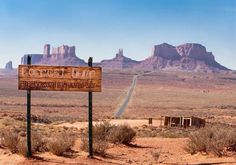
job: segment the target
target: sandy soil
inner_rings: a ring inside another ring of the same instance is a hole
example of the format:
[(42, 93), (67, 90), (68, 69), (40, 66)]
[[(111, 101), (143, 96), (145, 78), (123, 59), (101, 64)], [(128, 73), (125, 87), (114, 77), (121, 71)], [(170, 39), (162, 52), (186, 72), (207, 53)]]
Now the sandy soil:
[[(137, 120), (133, 119), (135, 120), (125, 119), (111, 119), (111, 120), (95, 121), (94, 120), (93, 124), (98, 124), (104, 121), (108, 121), (112, 124), (118, 125), (119, 124), (127, 124), (131, 126), (132, 127), (139, 127), (144, 125), (148, 125), (148, 120)], [(67, 123), (55, 124), (58, 126), (75, 127), (79, 129), (84, 128), (86, 128), (88, 126), (88, 122), (77, 122), (73, 123)], [(153, 120), (152, 122), (152, 126), (156, 126), (156, 127), (160, 126), (160, 120)]]
[[(83, 165), (86, 164), (96, 164), (94, 165), (103, 164), (140, 164), (144, 165), (157, 164), (175, 164), (179, 165), (186, 164), (221, 164), (236, 164), (236, 160), (233, 156), (220, 158), (209, 155), (204, 155), (200, 154), (192, 155), (189, 154), (184, 151), (184, 147), (188, 139), (184, 138), (171, 139), (165, 138), (137, 138), (133, 146), (116, 145), (112, 146), (107, 152), (107, 155), (104, 157), (100, 157), (96, 156), (92, 159), (88, 158), (86, 153), (79, 150), (80, 141), (78, 140), (74, 148), (76, 152), (73, 156), (68, 158), (55, 156), (50, 153), (45, 153), (37, 155), (33, 158), (29, 160), (21, 156), (15, 154), (11, 154), (7, 151), (0, 149), (0, 164), (6, 164), (29, 165), (33, 164), (36, 165), (73, 164)], [(155, 159), (157, 158), (158, 153), (160, 155), (159, 159)]]
[[(158, 164), (172, 164), (181, 165), (188, 164), (193, 165), (200, 164), (204, 164), (208, 165), (213, 164), (236, 164), (236, 155), (233, 155), (226, 157), (219, 158), (212, 155), (207, 155), (200, 153), (193, 155), (187, 153), (184, 149), (187, 143), (188, 139), (186, 138), (162, 138), (156, 137), (148, 138), (136, 138), (135, 142), (131, 146), (119, 145), (114, 145), (113, 143), (107, 151), (105, 156), (95, 156), (92, 160), (86, 156), (89, 154), (80, 150), (80, 146), (81, 142), (80, 139), (77, 140), (75, 146), (73, 147), (74, 153), (73, 155), (66, 157), (62, 157), (56, 156), (50, 153), (37, 154), (31, 159), (27, 159), (22, 156), (15, 154), (13, 154), (9, 151), (5, 149), (0, 148), (0, 164), (7, 165), (49, 165), (69, 164), (88, 165), (92, 164), (96, 165), (111, 164), (135, 164), (145, 165)], [(133, 127), (137, 126), (148, 125), (148, 120), (134, 120), (116, 119), (112, 119), (109, 123), (118, 124), (122, 124), (126, 123)], [(65, 123), (57, 124), (57, 126), (76, 127), (80, 129), (87, 127), (88, 122), (77, 122), (73, 123)], [(153, 126), (159, 126), (159, 120), (153, 120)], [(100, 122), (94, 122), (95, 124)]]

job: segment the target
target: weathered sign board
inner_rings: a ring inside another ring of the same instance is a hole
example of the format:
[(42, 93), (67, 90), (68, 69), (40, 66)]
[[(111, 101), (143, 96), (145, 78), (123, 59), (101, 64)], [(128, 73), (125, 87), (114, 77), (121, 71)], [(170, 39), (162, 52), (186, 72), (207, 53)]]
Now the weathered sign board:
[(19, 65), (18, 70), (18, 86), (19, 90), (27, 90), (27, 154), (26, 152), (27, 157), (32, 157), (31, 142), (31, 90), (59, 91), (79, 91), (88, 92), (88, 125), (89, 157), (92, 158), (93, 156), (93, 150), (92, 125), (93, 127), (92, 120), (92, 92), (101, 92), (102, 71), (101, 67), (92, 67), (93, 60), (90, 56), (88, 62), (88, 67), (59, 66), (43, 66), (31, 65), (31, 56), (27, 56), (27, 65)]
[(94, 92), (101, 92), (102, 71), (100, 67), (85, 67), (63, 66), (48, 66), (26, 65), (19, 65), (18, 71), (19, 81), (18, 85), (20, 90), (35, 90), (58, 91), (73, 91)]

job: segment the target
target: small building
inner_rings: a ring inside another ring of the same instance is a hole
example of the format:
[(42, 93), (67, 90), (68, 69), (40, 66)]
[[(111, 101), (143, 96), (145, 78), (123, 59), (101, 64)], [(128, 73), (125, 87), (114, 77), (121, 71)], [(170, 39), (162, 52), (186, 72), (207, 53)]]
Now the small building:
[(162, 116), (161, 119), (161, 126), (170, 127), (181, 127), (185, 128), (190, 127), (199, 127), (197, 128), (204, 127), (205, 125), (205, 120), (197, 117), (189, 116), (191, 117), (187, 116), (181, 116), (177, 117), (171, 116)]

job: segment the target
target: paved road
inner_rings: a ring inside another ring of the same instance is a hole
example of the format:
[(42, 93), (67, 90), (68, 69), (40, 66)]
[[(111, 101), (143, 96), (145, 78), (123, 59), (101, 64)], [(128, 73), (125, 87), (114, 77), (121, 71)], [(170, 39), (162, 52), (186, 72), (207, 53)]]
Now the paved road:
[(133, 78), (132, 84), (131, 85), (129, 89), (126, 97), (124, 101), (118, 110), (115, 114), (114, 116), (117, 118), (121, 117), (121, 116), (127, 107), (131, 97), (136, 84), (136, 83), (138, 76), (141, 76), (139, 75), (135, 75)]
[(129, 89), (126, 97), (124, 101), (118, 110), (115, 114), (114, 117), (116, 118), (120, 118), (127, 107), (130, 100), (132, 96), (133, 91), (136, 85), (137, 78), (140, 76), (141, 76), (153, 73), (155, 71), (150, 71), (152, 72), (147, 72), (142, 74), (136, 75), (133, 77), (133, 80), (131, 85)]

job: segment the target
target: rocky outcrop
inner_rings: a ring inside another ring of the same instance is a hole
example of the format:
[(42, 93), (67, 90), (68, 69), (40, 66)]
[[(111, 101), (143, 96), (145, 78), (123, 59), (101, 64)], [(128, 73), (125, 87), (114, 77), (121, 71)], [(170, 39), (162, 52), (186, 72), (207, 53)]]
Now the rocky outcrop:
[(187, 57), (192, 58), (198, 60), (205, 61), (205, 62), (210, 64), (211, 63), (215, 60), (213, 55), (212, 52), (207, 52), (205, 47), (199, 44), (189, 43), (182, 45), (176, 47), (176, 49), (181, 56), (183, 57)]
[[(123, 49), (120, 49), (114, 58), (106, 60), (102, 60), (101, 63), (94, 63), (93, 66), (100, 66), (104, 68), (115, 69), (123, 69), (146, 70), (172, 70), (204, 72), (228, 71), (229, 69), (221, 65), (215, 61), (215, 58), (212, 52), (208, 52), (204, 46), (200, 44), (194, 43), (188, 43), (177, 46), (173, 46), (166, 43), (164, 43), (159, 45), (155, 45), (152, 52), (152, 55), (146, 59), (142, 61), (136, 61), (124, 56)], [(86, 62), (76, 56), (75, 46), (71, 46), (63, 45), (59, 47), (51, 49), (51, 45), (47, 44), (44, 47), (43, 54), (29, 54), (23, 56), (21, 60), (22, 65), (27, 63), (27, 56), (31, 55), (32, 59), (32, 64), (53, 65), (66, 65), (87, 66)]]
[(154, 56), (162, 57), (162, 58), (166, 59), (177, 60), (181, 58), (180, 54), (177, 51), (175, 47), (166, 43), (162, 43), (164, 44), (156, 45), (154, 46), (153, 55)]
[(43, 55), (41, 54), (25, 54), (21, 59), (21, 64), (27, 64), (27, 56), (31, 56), (31, 64), (34, 64), (32, 65), (40, 63), (43, 58)]
[(147, 70), (179, 70), (192, 71), (207, 72), (211, 72), (223, 70), (230, 70), (216, 62), (214, 56), (211, 52), (207, 52), (206, 48), (200, 44), (193, 43), (189, 43), (181, 45), (175, 47), (166, 43), (164, 43), (159, 45), (154, 46), (154, 50), (151, 57), (148, 58), (140, 62), (141, 63), (135, 66), (136, 69)]
[(50, 58), (50, 44), (45, 44), (44, 47), (43, 57), (46, 58)]
[(101, 66), (105, 68), (124, 69), (133, 68), (133, 67), (139, 63), (139, 62), (136, 61), (124, 56), (123, 53), (123, 49), (119, 49), (118, 53), (116, 54), (115, 58), (109, 60), (105, 60), (101, 61)]
[(32, 64), (47, 65), (74, 65), (83, 66), (87, 64), (81, 59), (76, 56), (75, 50), (75, 46), (71, 46), (63, 45), (54, 49), (53, 47), (51, 52), (51, 48), (50, 44), (45, 44), (44, 47), (43, 54), (29, 54), (23, 56), (21, 60), (22, 65), (27, 63), (27, 56), (29, 55), (33, 58), (31, 58), (31, 62)]
[(10, 62), (7, 62), (5, 66), (5, 70), (13, 70), (12, 61), (8, 61)]
[(70, 47), (66, 45), (62, 45), (62, 46), (56, 48), (52, 48), (52, 52), (51, 57), (57, 59), (64, 59), (68, 57), (74, 57), (76, 56), (75, 51), (75, 46), (72, 46)]

